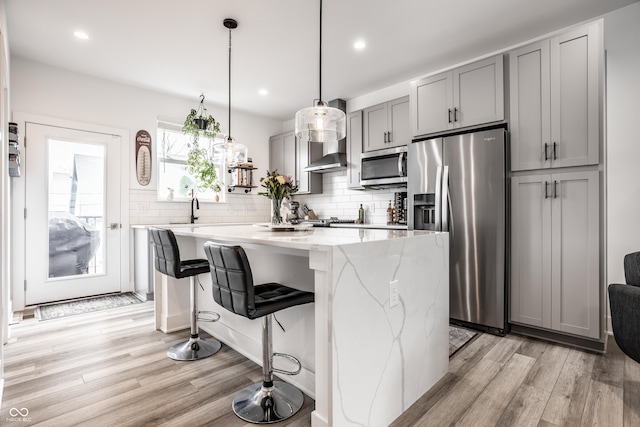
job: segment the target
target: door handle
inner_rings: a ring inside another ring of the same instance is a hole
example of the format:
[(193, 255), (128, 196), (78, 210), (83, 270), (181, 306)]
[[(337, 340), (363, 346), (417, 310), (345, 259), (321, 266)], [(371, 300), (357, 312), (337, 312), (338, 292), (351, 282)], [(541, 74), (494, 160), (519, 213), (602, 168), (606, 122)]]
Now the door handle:
[(449, 172), (449, 166), (444, 166), (443, 170), (442, 185), (442, 205), (441, 203), (442, 210), (441, 215), (442, 227), (442, 231), (449, 231), (448, 210), (449, 212), (448, 206), (449, 190), (448, 186)]
[(544, 183), (544, 198), (547, 199), (549, 198), (549, 194), (547, 192), (547, 187), (549, 184), (546, 180)]
[(109, 229), (110, 228), (112, 230), (116, 230), (121, 228), (122, 226), (122, 224), (118, 223), (110, 223)]
[(404, 153), (400, 153), (400, 156), (398, 156), (398, 161), (397, 165), (398, 169), (398, 176), (406, 176), (406, 153), (402, 152)]
[(436, 170), (436, 176), (435, 199), (435, 220), (434, 225), (436, 231), (441, 231), (441, 213), (442, 209), (441, 204), (442, 206), (442, 167), (438, 166)]

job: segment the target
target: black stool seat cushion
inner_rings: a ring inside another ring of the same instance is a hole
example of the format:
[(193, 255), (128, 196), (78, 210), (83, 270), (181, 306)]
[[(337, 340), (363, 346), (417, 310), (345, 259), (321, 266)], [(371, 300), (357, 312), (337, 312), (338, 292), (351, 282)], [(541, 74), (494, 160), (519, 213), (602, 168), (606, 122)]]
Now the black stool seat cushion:
[(174, 234), (171, 230), (162, 228), (150, 227), (149, 231), (155, 254), (155, 269), (162, 273), (179, 279), (193, 276), (209, 272), (209, 264), (207, 259), (194, 259), (181, 261), (177, 242)]
[(625, 255), (624, 260), (625, 284), (609, 284), (608, 289), (612, 327), (615, 340), (621, 350), (628, 356), (640, 364), (640, 251)]
[(261, 317), (289, 307), (314, 302), (314, 293), (302, 291), (276, 283), (270, 283), (254, 286), (252, 272), (245, 252), (243, 247), (212, 242), (208, 242), (204, 245), (212, 277), (212, 289), (214, 300), (224, 308), (236, 314), (252, 319)]

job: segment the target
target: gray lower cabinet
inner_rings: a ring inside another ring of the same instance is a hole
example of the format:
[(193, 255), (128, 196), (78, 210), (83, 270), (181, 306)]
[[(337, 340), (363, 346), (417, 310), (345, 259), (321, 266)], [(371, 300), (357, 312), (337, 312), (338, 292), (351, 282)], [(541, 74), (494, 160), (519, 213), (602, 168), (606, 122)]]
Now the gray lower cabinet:
[(277, 169), (280, 173), (285, 175), (290, 174), (298, 187), (298, 194), (322, 193), (322, 175), (311, 173), (303, 170), (311, 161), (316, 160), (322, 156), (322, 145), (317, 143), (310, 143), (306, 141), (302, 141), (297, 138), (292, 130), (284, 133), (272, 136), (269, 141), (269, 169), (273, 170)]
[(513, 171), (599, 164), (601, 101), (603, 75), (603, 50), (602, 35), (599, 22), (567, 32), (555, 37), (522, 47), (510, 53), (510, 109), (511, 165)]
[(347, 117), (347, 186), (351, 189), (362, 189), (360, 182), (360, 177), (361, 157), (363, 145), (363, 125), (362, 120), (363, 114), (362, 109), (348, 114)]
[(594, 339), (601, 339), (600, 239), (600, 228), (599, 171), (580, 171), (512, 177), (511, 182), (512, 229), (510, 322)]

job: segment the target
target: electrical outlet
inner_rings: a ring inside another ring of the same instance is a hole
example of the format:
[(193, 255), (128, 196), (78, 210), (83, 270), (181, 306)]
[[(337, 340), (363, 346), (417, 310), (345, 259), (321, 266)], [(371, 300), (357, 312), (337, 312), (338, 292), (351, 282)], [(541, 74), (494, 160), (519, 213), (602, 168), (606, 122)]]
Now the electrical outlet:
[(399, 297), (398, 280), (394, 280), (389, 283), (389, 293), (390, 297), (389, 300), (389, 304), (390, 308), (395, 306), (399, 304)]
[(371, 203), (369, 206), (369, 209), (371, 213), (374, 213), (375, 211), (375, 203)]

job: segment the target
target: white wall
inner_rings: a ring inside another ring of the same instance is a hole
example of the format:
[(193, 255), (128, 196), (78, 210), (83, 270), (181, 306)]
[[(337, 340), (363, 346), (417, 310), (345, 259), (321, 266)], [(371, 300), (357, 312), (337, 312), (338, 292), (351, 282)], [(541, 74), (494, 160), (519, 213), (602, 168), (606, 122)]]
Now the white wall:
[[(130, 224), (148, 223), (153, 224), (189, 221), (189, 203), (156, 202), (155, 190), (156, 186), (155, 173), (148, 187), (139, 186), (135, 177), (134, 160), (135, 133), (141, 129), (147, 129), (154, 139), (153, 150), (158, 146), (155, 140), (157, 118), (170, 119), (181, 124), (188, 111), (197, 106), (200, 94), (194, 94), (193, 99), (184, 99), (48, 66), (21, 58), (14, 57), (11, 64), (12, 79), (12, 111), (34, 114), (126, 129), (130, 131), (130, 146), (126, 148), (130, 153)], [(281, 131), (281, 122), (232, 111), (234, 138), (249, 147), (249, 155), (262, 175), (268, 166), (268, 137)], [(267, 220), (269, 216), (267, 200), (256, 192), (246, 195), (231, 194), (226, 203), (201, 203), (198, 215), (201, 223), (207, 222), (248, 221)], [(221, 124), (222, 132), (227, 128), (227, 106), (207, 105), (207, 109)], [(156, 170), (155, 160), (151, 171)]]
[(623, 259), (625, 254), (640, 250), (640, 136), (638, 129), (638, 117), (640, 113), (640, 1), (629, 6), (604, 15), (605, 42), (607, 54), (607, 175), (608, 181), (607, 190), (608, 196), (607, 203), (608, 227), (607, 246), (607, 274), (606, 283), (624, 283)]

